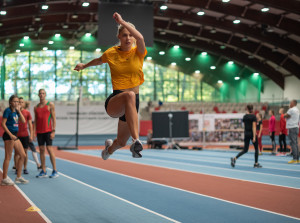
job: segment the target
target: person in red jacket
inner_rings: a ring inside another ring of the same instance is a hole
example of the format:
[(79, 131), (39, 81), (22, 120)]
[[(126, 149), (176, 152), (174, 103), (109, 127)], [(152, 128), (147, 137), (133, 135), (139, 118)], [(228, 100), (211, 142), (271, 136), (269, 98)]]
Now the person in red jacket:
[(269, 110), (270, 119), (269, 120), (269, 132), (272, 144), (272, 153), (274, 154), (276, 153), (276, 149), (275, 134), (276, 119), (274, 113), (274, 111), (273, 110)]
[[(287, 133), (286, 124), (286, 120), (284, 116), (284, 108), (280, 108), (279, 113), (281, 115), (280, 118), (280, 125), (279, 140), (280, 148), (280, 152), (284, 152), (285, 153), (287, 152), (286, 143), (286, 137)], [(282, 149), (282, 142), (284, 147)]]

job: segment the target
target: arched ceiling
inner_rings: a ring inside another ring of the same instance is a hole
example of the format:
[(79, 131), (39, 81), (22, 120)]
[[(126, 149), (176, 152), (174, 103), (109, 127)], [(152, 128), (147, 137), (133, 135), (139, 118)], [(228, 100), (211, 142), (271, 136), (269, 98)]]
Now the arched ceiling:
[[(165, 50), (176, 44), (180, 45), (194, 55), (203, 51), (207, 51), (217, 59), (216, 63), (220, 63), (224, 60), (234, 60), (243, 70), (247, 69), (259, 72), (272, 80), (284, 89), (284, 77), (290, 75), (300, 78), (300, 1), (292, 0), (287, 1), (277, 0), (231, 0), (227, 2), (220, 0), (168, 0), (164, 1), (156, 0), (129, 0), (126, 2), (154, 4), (154, 37), (156, 45)], [(0, 43), (5, 54), (20, 49), (19, 43), (23, 36), (28, 35), (35, 44), (29, 47), (25, 46), (20, 50), (37, 50), (48, 44), (49, 39), (58, 31), (66, 41), (59, 47), (67, 49), (70, 45), (84, 49), (95, 49), (97, 43), (91, 43), (87, 46), (79, 40), (87, 31), (97, 36), (98, 6), (98, 0), (85, 1), (81, 0), (63, 0), (49, 1), (27, 0), (1, 0), (0, 11), (6, 11), (6, 15), (0, 15)], [(181, 70), (190, 73), (194, 73), (194, 66), (182, 65)], [(205, 79), (212, 84), (219, 78), (215, 77), (212, 78), (208, 69)], [(89, 7), (82, 7), (82, 2), (89, 2)], [(165, 10), (159, 9), (162, 4), (169, 7)], [(167, 59), (161, 60), (155, 61), (162, 64), (166, 63)], [(44, 4), (48, 5), (48, 10), (41, 10)], [(269, 7), (267, 13), (260, 10), (265, 7)], [(241, 23), (233, 24), (234, 19), (239, 19)], [(205, 15), (197, 15), (200, 10)]]

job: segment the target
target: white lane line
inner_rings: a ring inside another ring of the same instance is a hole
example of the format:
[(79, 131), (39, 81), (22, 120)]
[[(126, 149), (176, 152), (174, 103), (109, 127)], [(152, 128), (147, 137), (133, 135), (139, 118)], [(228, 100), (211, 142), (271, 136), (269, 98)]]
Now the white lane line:
[[(300, 218), (295, 217), (279, 213), (251, 206), (242, 204), (235, 202), (230, 201), (203, 194), (190, 191), (175, 187), (147, 180), (120, 173), (104, 169), (92, 166), (85, 164), (80, 163), (62, 158), (56, 157), (58, 159), (78, 165), (79, 165), (91, 168), (105, 172), (106, 172), (122, 176), (133, 179), (149, 183), (177, 190), (204, 197), (210, 198), (224, 202), (232, 204), (249, 208), (256, 210), (273, 214), (289, 218), (293, 219), (300, 220)], [(100, 161), (100, 156), (99, 159)]]
[[(34, 203), (16, 184), (14, 184), (14, 186), (25, 199), (31, 206), (33, 206), (37, 207)], [(41, 211), (37, 211), (37, 213), (46, 221), (44, 222), (50, 223), (51, 223), (51, 222), (45, 214)], [(0, 171), (3, 173), (2, 169), (0, 167)]]
[[(215, 176), (223, 178), (232, 179), (241, 181), (258, 183), (262, 184), (275, 186), (288, 188), (300, 190), (300, 188), (283, 185), (270, 183), (263, 182), (259, 181), (242, 179), (238, 178), (225, 176), (216, 174), (212, 174), (194, 171), (181, 169), (177, 168), (168, 167), (161, 165), (157, 165), (147, 164), (135, 161), (124, 160), (120, 159), (112, 158), (110, 159), (118, 161), (126, 162), (143, 165), (154, 167), (158, 167), (165, 168), (167, 169), (180, 171), (193, 173), (206, 175), (211, 176)], [(208, 166), (195, 164), (183, 163), (173, 161), (159, 160), (148, 158), (143, 158), (143, 160), (147, 160), (151, 161), (152, 160), (158, 162), (165, 163), (169, 163), (173, 164), (190, 166), (197, 167), (203, 167), (215, 169), (220, 169), (232, 171), (237, 172), (244, 172), (252, 174), (259, 174), (266, 175), (266, 174), (249, 171), (246, 171), (234, 169), (230, 169), (215, 167)], [(68, 151), (68, 152), (85, 155), (95, 157), (99, 157), (99, 156), (88, 154), (79, 153)], [(288, 177), (288, 176), (275, 175), (271, 174), (267, 174), (272, 176), (281, 177)], [(127, 156), (125, 155), (118, 154), (118, 156), (126, 156), (127, 159)], [(295, 178), (298, 180), (300, 180), (299, 178)], [(290, 177), (291, 178), (295, 179), (294, 178), (295, 177)]]
[[(59, 172), (59, 175), (63, 176), (71, 180), (88, 187), (92, 189), (96, 190), (110, 196), (122, 201), (129, 204), (141, 209), (145, 211), (153, 214), (170, 221), (170, 222), (179, 223), (181, 223), (178, 221), (173, 219), (159, 213), (151, 210), (139, 205), (125, 199), (108, 192), (93, 186), (83, 182), (83, 181), (78, 180), (72, 177), (62, 173), (63, 172)], [(34, 163), (35, 165), (35, 162), (31, 160), (28, 160), (28, 161)], [(51, 171), (53, 170), (50, 168), (46, 168)], [(61, 159), (61, 158), (56, 157), (56, 158)]]

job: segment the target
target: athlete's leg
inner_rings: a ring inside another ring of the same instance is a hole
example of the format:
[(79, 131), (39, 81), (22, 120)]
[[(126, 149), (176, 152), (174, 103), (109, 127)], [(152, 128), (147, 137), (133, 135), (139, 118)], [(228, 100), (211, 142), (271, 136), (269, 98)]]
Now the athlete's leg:
[(18, 178), (21, 177), (22, 169), (23, 165), (26, 155), (24, 149), (20, 140), (16, 140), (14, 143), (14, 147), (15, 151), (19, 156), (19, 157), (17, 165), (17, 176)]
[(136, 108), (136, 96), (134, 92), (130, 91), (128, 92), (123, 92), (119, 94), (116, 95), (109, 100), (107, 107), (107, 113), (112, 117), (120, 117), (124, 115), (125, 113), (126, 120), (128, 127), (129, 132), (133, 139), (137, 139), (139, 138), (138, 131), (138, 116)]
[(24, 165), (24, 170), (28, 169), (27, 168), (28, 158), (28, 148), (25, 149), (24, 147), (25, 154)]
[(39, 148), (40, 152), (40, 156), (41, 164), (43, 171), (46, 172), (45, 156), (45, 146), (44, 145), (40, 145)]
[(3, 163), (3, 179), (7, 178), (7, 174), (10, 160), (11, 160), (12, 153), (13, 149), (14, 141), (12, 140), (6, 140), (4, 141), (5, 147), (5, 157)]
[(234, 158), (237, 159), (244, 154), (248, 152), (250, 142), (251, 138), (250, 136), (245, 136), (244, 141), (244, 149)]
[(35, 161), (38, 168), (42, 166), (41, 165), (38, 159), (36, 149), (33, 143), (34, 142), (29, 142), (29, 148), (30, 148), (32, 152), (32, 156), (34, 160)]
[(117, 137), (113, 142), (113, 143), (108, 149), (109, 154), (111, 154), (118, 149), (124, 147), (126, 144), (130, 136), (129, 128), (126, 122), (119, 120), (118, 127), (118, 132)]
[(50, 157), (50, 160), (52, 164), (53, 170), (55, 170), (56, 172), (57, 168), (56, 170), (56, 165), (55, 154), (53, 150), (53, 147), (49, 145), (46, 146), (46, 147)]

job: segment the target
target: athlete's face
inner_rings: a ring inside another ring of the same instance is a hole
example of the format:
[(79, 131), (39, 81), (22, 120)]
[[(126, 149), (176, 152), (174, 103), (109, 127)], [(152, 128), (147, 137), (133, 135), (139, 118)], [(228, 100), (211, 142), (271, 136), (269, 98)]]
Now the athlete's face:
[(11, 101), (10, 105), (14, 108), (16, 108), (19, 104), (19, 99), (16, 97)]
[(19, 99), (19, 103), (22, 109), (26, 108), (25, 107), (25, 103), (24, 99)]
[(131, 48), (133, 44), (134, 44), (136, 40), (135, 39), (125, 27), (120, 33), (118, 36), (119, 40), (120, 40), (121, 46), (128, 48)]
[(39, 93), (39, 98), (42, 100), (46, 98), (46, 92), (44, 90), (40, 90)]

